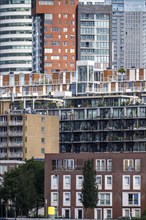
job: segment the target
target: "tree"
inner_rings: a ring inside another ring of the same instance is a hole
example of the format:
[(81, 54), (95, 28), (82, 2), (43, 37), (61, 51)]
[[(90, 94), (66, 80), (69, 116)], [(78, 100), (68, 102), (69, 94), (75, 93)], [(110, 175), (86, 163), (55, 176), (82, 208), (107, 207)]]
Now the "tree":
[(5, 208), (7, 204), (11, 204), (11, 208), (16, 211), (17, 215), (23, 216), (21, 215), (29, 216), (30, 211), (35, 211), (35, 215), (38, 216), (38, 211), (39, 207), (43, 207), (44, 205), (44, 162), (42, 161), (36, 161), (32, 159), (27, 161), (26, 162), (26, 163), (6, 173), (5, 173), (2, 185), (0, 189), (0, 198), (3, 202), (5, 206)]
[(83, 180), (81, 196), (81, 201), (85, 209), (86, 208), (91, 208), (91, 209), (96, 207), (97, 206), (98, 198), (98, 187), (96, 181), (96, 171), (94, 169), (93, 164), (93, 160), (88, 160), (85, 163), (83, 171)]
[(125, 70), (122, 66), (119, 70), (118, 68), (118, 72), (122, 74), (125, 73)]

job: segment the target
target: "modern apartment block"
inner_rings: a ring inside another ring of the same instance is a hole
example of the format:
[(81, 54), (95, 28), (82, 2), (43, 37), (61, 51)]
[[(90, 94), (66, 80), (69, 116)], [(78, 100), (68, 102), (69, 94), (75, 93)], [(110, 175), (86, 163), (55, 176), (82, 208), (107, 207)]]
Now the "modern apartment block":
[(124, 32), (124, 40), (125, 38), (124, 49), (125, 53), (124, 58), (124, 64), (125, 68), (136, 67), (134, 68), (140, 67), (138, 68), (146, 67), (146, 39), (145, 41), (146, 35), (146, 9), (145, 0), (141, 0), (139, 1), (133, 0), (131, 3), (131, 0), (125, 0), (124, 11), (124, 25), (125, 23)]
[(54, 92), (58, 92), (58, 96), (59, 96), (59, 92), (66, 93), (71, 91), (71, 84), (76, 82), (76, 72), (70, 72), (66, 71), (68, 72), (57, 72), (52, 74), (51, 76), (47, 74), (32, 73), (26, 74), (27, 73), (16, 74), (12, 74), (14, 73), (2, 75), (0, 77), (0, 97), (3, 98), (10, 98), (13, 93), (14, 98), (34, 97), (48, 97), (51, 93), (55, 96)]
[(134, 67), (135, 68), (145, 68), (146, 66), (145, 58), (146, 56), (146, 43), (145, 39), (146, 19), (146, 11), (145, 0), (112, 0), (110, 1), (106, 0), (105, 2), (112, 5), (113, 9), (112, 24), (112, 38), (114, 55), (113, 64), (116, 69), (123, 67), (127, 69)]
[(51, 74), (52, 72), (65, 71), (75, 71), (76, 51), (76, 8), (78, 0), (37, 0), (33, 0), (32, 3), (33, 27), (33, 70), (34, 72)]
[(95, 61), (95, 68), (98, 69), (105, 69), (110, 67), (111, 69), (112, 65), (112, 6), (110, 5), (102, 5), (98, 4), (96, 5), (94, 1), (90, 4), (89, 3), (85, 4), (87, 2), (86, 1), (82, 4), (81, 0), (78, 5), (77, 12), (77, 60), (88, 60)]
[[(146, 165), (146, 152), (138, 153), (88, 153), (72, 154), (68, 153), (60, 154), (46, 154), (45, 161), (45, 197), (46, 205), (45, 207), (46, 215), (48, 206), (54, 206), (56, 209), (56, 216), (62, 216), (62, 218), (87, 219), (115, 219), (121, 216), (130, 217), (141, 217), (145, 209), (146, 197), (144, 196), (146, 193), (145, 183), (146, 175), (145, 169)], [(84, 163), (89, 159), (94, 159), (94, 169), (96, 170), (98, 189), (98, 196), (99, 200), (96, 208), (87, 211), (86, 213), (80, 200), (83, 177), (83, 171)]]
[(64, 101), (64, 108), (56, 109), (49, 109), (48, 113), (52, 115), (55, 114), (60, 116), (60, 151), (63, 152), (77, 152), (75, 153), (84, 152), (131, 152), (146, 151), (145, 127), (146, 123), (146, 108), (145, 104), (141, 104), (139, 98), (137, 97), (122, 95), (107, 95), (102, 96), (95, 96), (67, 98)]
[(13, 72), (18, 73), (22, 72), (29, 73), (32, 71), (32, 29), (31, 6), (31, 0), (1, 0), (0, 3), (0, 73), (3, 74), (7, 74)]
[(35, 114), (7, 114), (3, 115), (0, 115), (0, 159), (18, 160), (22, 160), (34, 158), (39, 158), (43, 159), (45, 153), (49, 152), (58, 153), (59, 151), (59, 121), (58, 117), (45, 115)]

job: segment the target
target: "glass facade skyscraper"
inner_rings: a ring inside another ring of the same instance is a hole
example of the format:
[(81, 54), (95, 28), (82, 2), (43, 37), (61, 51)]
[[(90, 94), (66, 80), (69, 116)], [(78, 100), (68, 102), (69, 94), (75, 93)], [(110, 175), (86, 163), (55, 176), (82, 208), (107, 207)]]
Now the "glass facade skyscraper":
[(77, 50), (77, 59), (80, 60), (84, 60), (95, 61), (95, 68), (100, 69), (105, 69), (111, 67), (112, 63), (112, 34), (111, 30), (112, 16), (112, 7), (109, 5), (93, 4), (89, 5), (91, 4), (84, 2), (80, 2), (78, 6), (77, 15), (78, 20), (77, 23), (77, 45), (78, 43)]
[(11, 72), (18, 73), (22, 72), (27, 73), (31, 72), (32, 70), (32, 29), (31, 6), (31, 0), (0, 0), (0, 73), (3, 74)]
[(146, 44), (145, 40), (146, 36), (145, 37), (146, 23), (146, 19), (145, 0), (114, 0), (108, 1), (110, 0), (105, 0), (105, 4), (112, 4), (113, 15), (112, 16), (112, 31), (113, 53), (113, 64), (115, 68), (119, 69), (120, 67), (129, 68), (133, 67), (138, 68), (145, 68), (146, 66)]
[(146, 32), (146, 15), (145, 4), (145, 0), (138, 0), (140, 1), (132, 0), (124, 0), (124, 40), (125, 38), (124, 49), (125, 53), (124, 60), (125, 67), (129, 68), (131, 67), (138, 68), (142, 68), (142, 67), (146, 68), (146, 35), (145, 30)]

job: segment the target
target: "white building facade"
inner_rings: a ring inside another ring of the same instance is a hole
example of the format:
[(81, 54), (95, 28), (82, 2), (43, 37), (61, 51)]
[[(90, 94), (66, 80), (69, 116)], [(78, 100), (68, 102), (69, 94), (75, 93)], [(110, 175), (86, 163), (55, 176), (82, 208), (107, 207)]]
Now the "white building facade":
[(1, 0), (0, 3), (0, 73), (5, 74), (12, 72), (17, 73), (23, 72), (28, 73), (30, 73), (32, 69), (32, 29), (31, 6), (31, 0)]

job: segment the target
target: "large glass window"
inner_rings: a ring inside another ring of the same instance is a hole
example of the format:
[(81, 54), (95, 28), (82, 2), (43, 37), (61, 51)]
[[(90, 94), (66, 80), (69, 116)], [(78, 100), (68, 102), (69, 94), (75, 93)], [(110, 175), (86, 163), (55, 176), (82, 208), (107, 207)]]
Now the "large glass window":
[(87, 66), (79, 66), (78, 69), (78, 81), (87, 81)]

